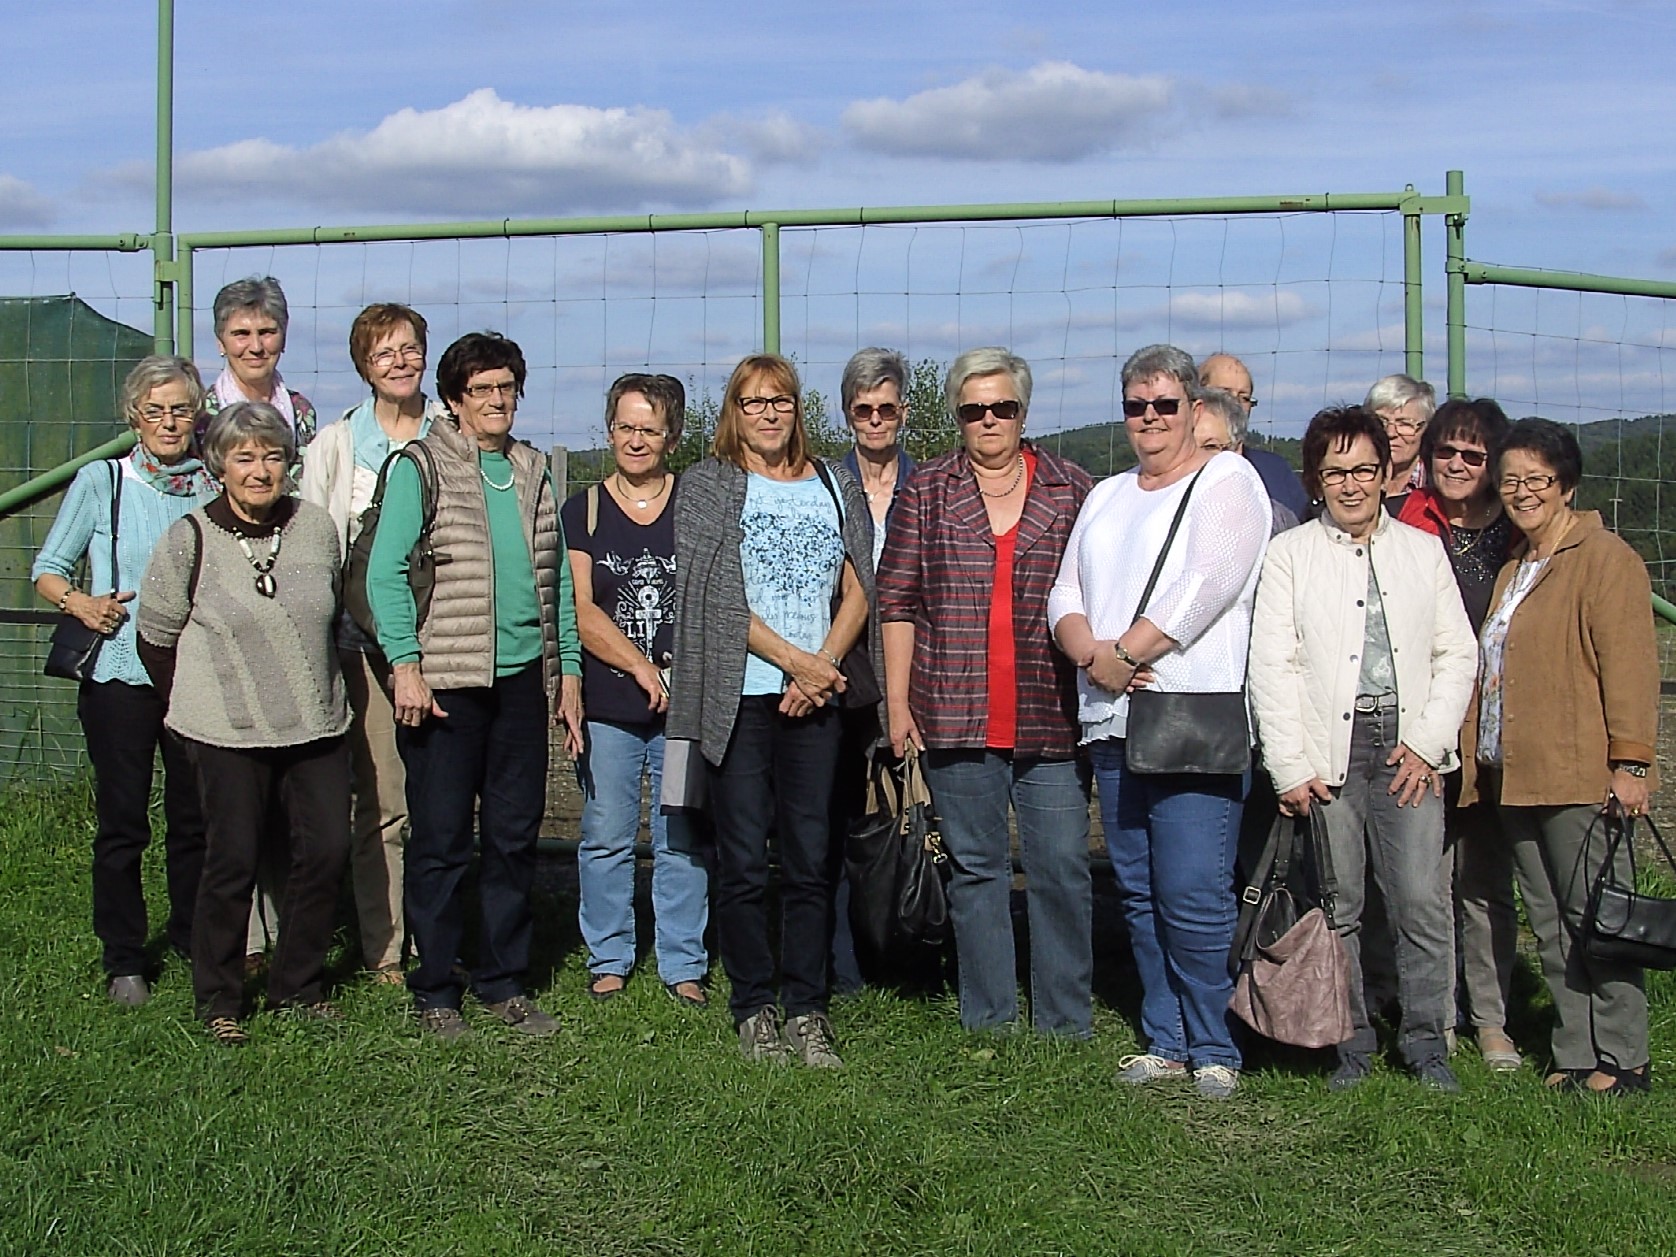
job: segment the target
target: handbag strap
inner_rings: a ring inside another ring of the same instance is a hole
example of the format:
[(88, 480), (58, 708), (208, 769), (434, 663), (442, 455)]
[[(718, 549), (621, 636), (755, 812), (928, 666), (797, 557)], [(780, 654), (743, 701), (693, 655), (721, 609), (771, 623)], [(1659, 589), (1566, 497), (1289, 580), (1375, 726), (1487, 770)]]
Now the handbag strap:
[(122, 473), (119, 460), (107, 460), (107, 468), (112, 478), (112, 500), (110, 534), (110, 565), (112, 588), (110, 593), (115, 594), (121, 590), (117, 545), (122, 488), (125, 477)]
[(1332, 858), (1330, 840), (1325, 820), (1320, 810), (1328, 804), (1318, 799), (1312, 802), (1309, 810), (1307, 827), (1319, 885), (1318, 889), (1323, 912), (1329, 924), (1336, 927), (1336, 900), (1338, 892), (1338, 884)]
[(1159, 579), (1167, 556), (1178, 532), (1194, 489), (1205, 468), (1201, 467), (1189, 482), (1172, 520), (1161, 550), (1151, 572), (1136, 609), (1135, 619), (1141, 618)]

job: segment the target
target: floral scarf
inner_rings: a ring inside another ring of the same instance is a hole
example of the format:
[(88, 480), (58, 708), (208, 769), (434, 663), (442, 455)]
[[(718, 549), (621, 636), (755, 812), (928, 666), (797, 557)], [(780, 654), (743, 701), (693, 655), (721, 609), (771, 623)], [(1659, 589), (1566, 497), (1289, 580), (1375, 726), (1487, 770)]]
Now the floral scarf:
[(201, 461), (196, 457), (188, 456), (173, 464), (162, 464), (141, 444), (136, 444), (130, 455), (130, 465), (141, 480), (159, 493), (175, 497), (194, 497), (205, 500), (215, 495), (215, 484)]
[[(224, 369), (217, 378), (212, 389), (220, 404), (218, 410), (240, 401), (250, 400), (243, 392), (236, 378), (229, 367)], [(276, 369), (273, 378), (273, 393), (269, 401), (285, 418), (295, 432), (298, 419), (289, 391), (285, 386), (281, 376)]]

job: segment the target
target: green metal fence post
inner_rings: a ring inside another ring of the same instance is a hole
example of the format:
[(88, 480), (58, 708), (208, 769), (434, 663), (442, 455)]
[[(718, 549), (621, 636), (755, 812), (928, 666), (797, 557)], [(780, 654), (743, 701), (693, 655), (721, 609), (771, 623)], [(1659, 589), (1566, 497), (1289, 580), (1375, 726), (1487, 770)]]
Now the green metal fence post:
[(761, 223), (763, 307), (763, 347), (765, 353), (778, 354), (781, 348), (780, 261), (779, 237), (780, 227), (777, 222)]
[[(1465, 259), (1464, 228), (1467, 216), (1463, 209), (1445, 214), (1446, 252), (1447, 390), (1450, 397), (1466, 397), (1466, 327), (1464, 263)], [(1446, 171), (1446, 196), (1461, 197), (1464, 190), (1463, 171)]]
[(193, 356), (194, 346), (193, 313), (194, 294), (193, 285), (193, 250), (191, 245), (182, 242), (176, 270), (176, 289), (177, 351), (180, 355), (189, 359)]
[[(1405, 372), (1414, 379), (1424, 379), (1422, 233), (1422, 215), (1417, 199), (1405, 200), (1402, 207), (1404, 230), (1403, 242), (1404, 258), (1404, 306)], [(1408, 194), (1414, 194), (1413, 185), (1408, 185)]]
[(157, 16), (156, 123), (155, 183), (156, 221), (151, 243), (154, 260), (154, 331), (155, 351), (159, 354), (172, 354), (175, 348), (175, 317), (172, 300), (176, 279), (174, 239), (172, 232), (172, 161), (174, 6), (173, 0), (158, 0)]

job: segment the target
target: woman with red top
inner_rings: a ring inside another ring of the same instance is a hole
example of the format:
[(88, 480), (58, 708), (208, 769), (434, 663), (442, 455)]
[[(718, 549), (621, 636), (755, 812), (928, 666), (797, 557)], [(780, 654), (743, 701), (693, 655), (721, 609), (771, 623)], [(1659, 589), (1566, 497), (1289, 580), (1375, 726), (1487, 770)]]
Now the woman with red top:
[(1011, 870), (1008, 809), (1016, 819), (1027, 886), (1032, 1022), (1038, 1031), (1086, 1037), (1091, 1033), (1091, 887), (1088, 865), (1088, 777), (1077, 751), (1075, 669), (1051, 646), (1046, 600), (1078, 511), (1093, 484), (1086, 471), (1022, 440), (1032, 383), (1028, 363), (1002, 348), (980, 348), (961, 355), (949, 369), (944, 394), (961, 427), (961, 447), (922, 464), (897, 501), (878, 571), (890, 738), (899, 755), (909, 743), (926, 752), (926, 770), (953, 868), (948, 894), (958, 956), (961, 1020), (969, 1030), (1005, 1027), (1019, 1016), (1010, 906)]
[[(1501, 407), (1490, 398), (1449, 400), (1437, 409), (1422, 437), (1419, 457), (1429, 485), (1410, 491), (1397, 517), (1403, 522), (1439, 537), (1447, 550), (1473, 631), (1481, 632), (1496, 578), (1520, 534), (1503, 508), (1493, 473), (1492, 454), (1512, 427)], [(1461, 775), (1457, 770), (1445, 778), (1447, 857), (1453, 859), (1461, 977), (1470, 1023), (1487, 1067), (1497, 1071), (1517, 1071), (1523, 1059), (1504, 1028), (1518, 933), (1512, 851), (1489, 802), (1459, 807)]]

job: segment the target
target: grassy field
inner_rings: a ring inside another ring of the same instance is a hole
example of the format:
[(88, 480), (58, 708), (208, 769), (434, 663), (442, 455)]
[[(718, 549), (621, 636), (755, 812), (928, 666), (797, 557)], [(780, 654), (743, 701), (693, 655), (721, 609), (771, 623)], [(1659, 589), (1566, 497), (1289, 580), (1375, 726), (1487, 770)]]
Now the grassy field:
[[(475, 1015), (476, 1039), (451, 1047), (419, 1039), (401, 993), (345, 980), (337, 995), (350, 1017), (338, 1027), (256, 1016), (248, 1050), (220, 1050), (192, 1022), (186, 967), (170, 959), (149, 1007), (127, 1013), (105, 1003), (90, 929), (85, 869), (91, 824), (84, 790), (9, 795), (0, 831), (0, 1254), (243, 1254), (893, 1254), (1660, 1254), (1676, 1252), (1676, 1000), (1668, 978), (1654, 979), (1655, 1095), (1618, 1104), (1545, 1095), (1535, 1072), (1493, 1077), (1467, 1049), (1455, 1061), (1467, 1090), (1455, 1099), (1425, 1092), (1389, 1068), (1351, 1096), (1329, 1096), (1319, 1060), (1261, 1055), (1233, 1102), (1202, 1101), (1187, 1089), (1123, 1091), (1111, 1080), (1119, 1057), (1135, 1049), (1133, 991), (1106, 899), (1100, 905), (1097, 1037), (1085, 1045), (963, 1035), (949, 997), (918, 1001), (875, 991), (837, 1003), (833, 1015), (849, 1068), (834, 1074), (748, 1065), (738, 1054), (726, 1012), (679, 1008), (649, 976), (606, 1006), (585, 998), (568, 871), (557, 865), (542, 877), (539, 990), (565, 1024), (554, 1040), (525, 1041)], [(1516, 1030), (1527, 1045), (1541, 1042), (1540, 1006)]]

